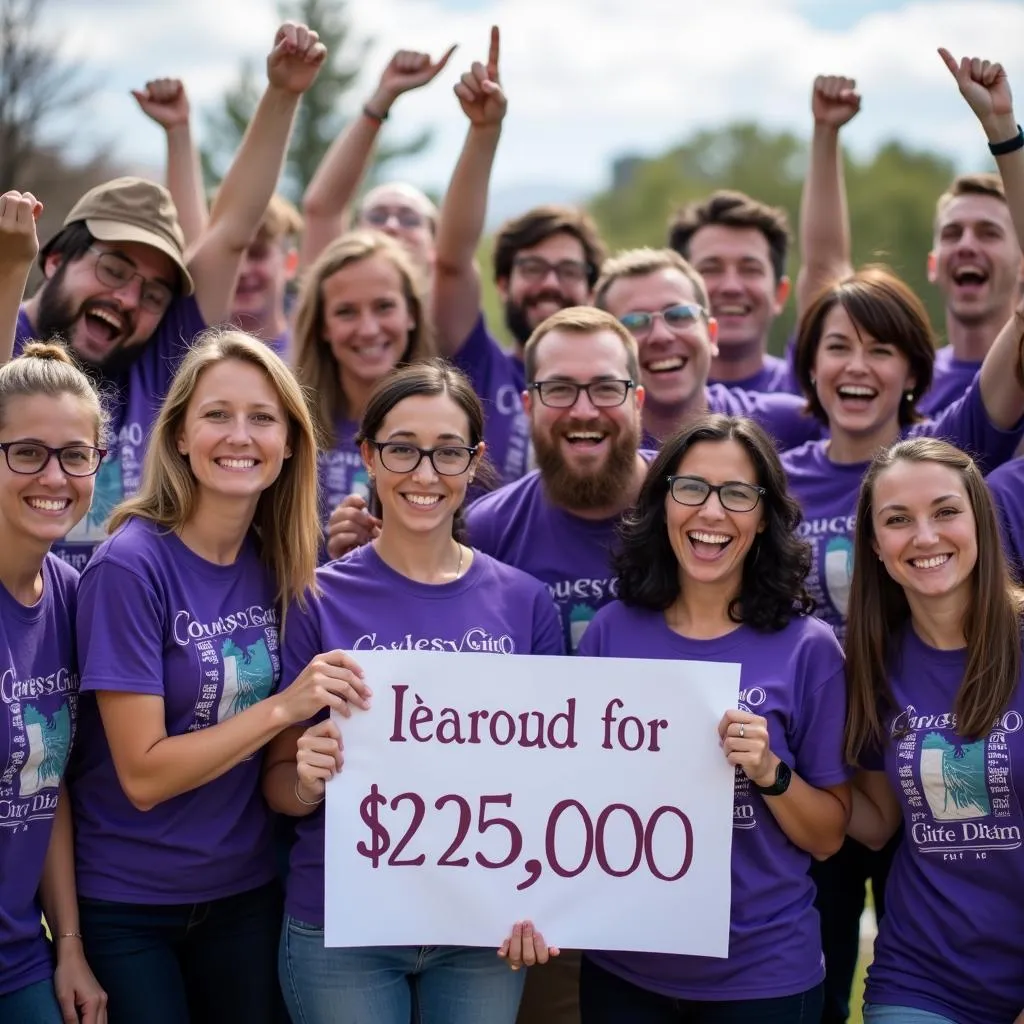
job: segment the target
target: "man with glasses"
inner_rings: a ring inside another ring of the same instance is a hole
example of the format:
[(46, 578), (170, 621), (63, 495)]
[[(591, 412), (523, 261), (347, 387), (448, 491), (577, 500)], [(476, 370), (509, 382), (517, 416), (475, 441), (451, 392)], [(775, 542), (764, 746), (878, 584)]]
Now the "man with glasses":
[[(573, 652), (595, 612), (617, 596), (611, 558), (621, 513), (636, 501), (648, 464), (639, 450), (644, 389), (639, 384), (636, 340), (614, 317), (590, 306), (561, 310), (537, 326), (524, 347), (525, 390), (522, 399), (538, 469), (475, 502), (467, 512), (468, 541), (476, 548), (545, 582), (560, 612), (568, 650)], [(579, 952), (563, 950), (560, 957), (530, 971), (518, 1019), (523, 1024), (578, 1024)]]
[(455, 361), (470, 378), (485, 407), (488, 456), (505, 482), (522, 477), (529, 465), (530, 426), (519, 402), (524, 383), (523, 348), (533, 329), (559, 309), (588, 304), (605, 252), (593, 222), (583, 211), (559, 206), (541, 206), (505, 223), (497, 233), (494, 247), (494, 278), (504, 309), (506, 325), (516, 345), (507, 353), (490, 334), (481, 311), (481, 280), (475, 257), (484, 228), (490, 175), (507, 106), (498, 76), (498, 32), (493, 29), (487, 66), (478, 65), (482, 79), (469, 72), (454, 90), (471, 125), (443, 203), (437, 233), (434, 274), (434, 314), (439, 352)]
[(229, 317), (240, 260), (255, 235), (278, 178), (299, 98), (316, 77), (326, 51), (315, 32), (288, 22), (279, 29), (267, 63), (269, 84), (214, 204), (206, 230), (185, 259), (184, 239), (169, 192), (159, 185), (134, 177), (118, 178), (90, 190), (74, 205), (61, 230), (41, 248), (38, 260), (46, 281), (21, 309), (16, 336), (16, 352), (31, 339), (61, 338), (101, 386), (110, 420), (109, 455), (99, 467), (91, 511), (53, 551), (81, 570), (104, 535), (110, 509), (139, 486), (147, 434), (175, 371), (193, 338), (209, 324), (223, 324)]
[(595, 305), (612, 313), (635, 337), (639, 351), (639, 377), (647, 396), (643, 407), (644, 447), (655, 448), (689, 419), (710, 412), (753, 418), (772, 436), (781, 451), (820, 437), (821, 425), (805, 412), (806, 401), (788, 393), (766, 394), (707, 383), (713, 359), (717, 351), (717, 321), (708, 314), (709, 302), (702, 278), (686, 260), (672, 250), (636, 249), (623, 252), (607, 260), (595, 289)]

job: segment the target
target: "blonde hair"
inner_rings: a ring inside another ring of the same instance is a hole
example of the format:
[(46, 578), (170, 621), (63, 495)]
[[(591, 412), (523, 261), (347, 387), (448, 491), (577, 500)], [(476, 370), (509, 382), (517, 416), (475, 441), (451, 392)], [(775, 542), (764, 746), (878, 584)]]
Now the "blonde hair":
[(101, 448), (105, 442), (108, 422), (108, 416), (102, 405), (98, 392), (86, 374), (82, 371), (64, 346), (51, 343), (31, 342), (26, 344), (20, 355), (0, 368), (0, 426), (6, 426), (7, 404), (13, 398), (41, 395), (56, 397), (67, 394), (77, 398), (90, 408), (95, 420), (95, 444)]
[(320, 432), (328, 444), (333, 444), (335, 421), (348, 413), (346, 397), (340, 380), (339, 367), (324, 336), (325, 323), (322, 287), (324, 281), (346, 267), (379, 255), (387, 259), (399, 274), (403, 293), (413, 324), (408, 336), (406, 348), (398, 362), (398, 366), (426, 360), (433, 355), (433, 343), (426, 310), (425, 288), (421, 274), (406, 251), (392, 239), (381, 233), (361, 230), (346, 233), (329, 245), (304, 275), (296, 308), (293, 344), (295, 369), (299, 380), (315, 397), (314, 412)]
[(538, 348), (544, 337), (557, 329), (573, 334), (593, 334), (603, 331), (607, 331), (617, 336), (626, 350), (627, 368), (631, 381), (638, 384), (640, 378), (638, 346), (634, 335), (609, 312), (590, 306), (567, 307), (549, 316), (536, 327), (524, 347), (523, 354), (526, 383), (532, 384), (535, 378)]
[(180, 530), (195, 513), (199, 486), (186, 458), (179, 451), (178, 442), (189, 406), (201, 376), (208, 368), (231, 359), (250, 364), (262, 370), (277, 392), (288, 419), (291, 457), (285, 461), (279, 477), (260, 495), (252, 524), (260, 541), (262, 558), (275, 575), (282, 615), (294, 597), (303, 605), (305, 592), (313, 586), (322, 536), (318, 513), (317, 434), (305, 396), (290, 369), (265, 343), (236, 330), (212, 329), (200, 336), (186, 355), (171, 384), (154, 425), (145, 459), (142, 486), (137, 494), (121, 503), (112, 513), (107, 530), (112, 533), (132, 517), (144, 518), (170, 530)]
[(678, 271), (692, 284), (696, 299), (706, 312), (710, 311), (709, 297), (703, 277), (683, 256), (671, 249), (656, 249), (648, 247), (641, 247), (620, 252), (604, 261), (594, 292), (594, 304), (600, 308), (606, 308), (607, 293), (618, 279), (645, 276), (662, 270), (673, 269)]
[(297, 208), (290, 201), (275, 193), (271, 198), (261, 220), (257, 235), (269, 241), (276, 241), (282, 239), (293, 240), (302, 234), (304, 223), (303, 219)]

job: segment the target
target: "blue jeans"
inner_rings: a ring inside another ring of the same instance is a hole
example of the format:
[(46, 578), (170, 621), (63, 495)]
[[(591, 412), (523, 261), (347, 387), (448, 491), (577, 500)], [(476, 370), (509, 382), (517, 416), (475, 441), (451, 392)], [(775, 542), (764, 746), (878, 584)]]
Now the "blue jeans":
[(673, 998), (644, 989), (602, 968), (584, 955), (581, 968), (580, 991), (581, 1024), (714, 1024), (819, 1024), (822, 1005), (822, 985), (792, 996), (757, 999), (706, 1001)]
[(46, 979), (4, 995), (0, 995), (0, 1022), (23, 1024), (63, 1024), (63, 1017), (56, 998), (52, 979)]
[(280, 940), (279, 967), (281, 985), (293, 1024), (409, 1024), (415, 1018), (418, 1024), (514, 1024), (526, 973), (512, 971), (493, 949), (476, 947), (410, 946), (350, 948), (325, 948), (323, 929), (286, 917)]
[(283, 912), (282, 888), (275, 882), (252, 891), (199, 904), (171, 905), (144, 905), (80, 898), (80, 918), (86, 957), (96, 977), (108, 995), (108, 1024), (221, 1024), (235, 1020), (253, 1024), (280, 1024), (287, 1019), (276, 978), (276, 950)]
[(865, 1004), (863, 1018), (865, 1024), (956, 1024), (951, 1019), (928, 1011), (907, 1007), (893, 1005), (871, 1004)]

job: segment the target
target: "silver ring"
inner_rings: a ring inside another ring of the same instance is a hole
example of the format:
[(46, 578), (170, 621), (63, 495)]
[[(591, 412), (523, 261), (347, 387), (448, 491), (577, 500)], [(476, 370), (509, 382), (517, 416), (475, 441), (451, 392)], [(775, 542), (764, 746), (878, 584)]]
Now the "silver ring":
[(745, 723), (739, 723), (739, 733), (738, 735), (740, 739), (743, 739), (745, 735)]

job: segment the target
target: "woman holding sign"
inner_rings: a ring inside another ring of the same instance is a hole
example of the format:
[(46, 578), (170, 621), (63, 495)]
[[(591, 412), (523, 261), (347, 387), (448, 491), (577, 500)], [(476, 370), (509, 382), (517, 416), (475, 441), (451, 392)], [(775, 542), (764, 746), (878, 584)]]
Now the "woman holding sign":
[(866, 987), (864, 1020), (873, 1024), (1010, 1024), (1024, 1008), (1024, 916), (1018, 896), (1024, 887), (1021, 839), (1024, 829), (1024, 701), (1022, 643), (1024, 595), (1008, 578), (991, 499), (975, 461), (951, 445), (929, 438), (902, 442), (876, 457), (864, 481), (858, 507), (854, 570), (847, 641), (850, 700), (846, 755), (864, 768), (856, 775), (849, 833), (869, 847), (880, 848), (902, 825), (906, 837), (895, 856), (887, 891), (888, 909), (880, 925)]
[[(402, 368), (380, 383), (369, 398), (358, 437), (363, 460), (381, 507), (382, 527), (378, 538), (316, 572), (318, 592), (290, 612), (283, 653), (282, 684), (285, 695), (307, 662), (325, 650), (412, 649), (461, 650), (470, 634), (477, 649), (522, 654), (562, 654), (563, 642), (559, 616), (544, 584), (463, 544), (459, 538), (461, 507), (484, 453), (482, 407), (465, 376), (441, 360)], [(417, 1019), (455, 1024), (513, 1024), (524, 983), (491, 948), (447, 947), (324, 948), (324, 793), (326, 781), (341, 767), (341, 735), (331, 720), (284, 732), (269, 747), (263, 789), (273, 809), (300, 818), (287, 884), (286, 917), (280, 948), (280, 981), (293, 1019), (312, 1024), (407, 1024), (415, 1010)], [(547, 949), (537, 936), (537, 960), (547, 960)], [(520, 962), (518, 934), (508, 959)]]
[(262, 342), (233, 331), (212, 332), (191, 349), (176, 375), (153, 429), (141, 492), (115, 510), (107, 540), (82, 574), (77, 621), (83, 689), (96, 695), (83, 705), (81, 732), (71, 779), (82, 928), (89, 960), (108, 993), (111, 1024), (180, 1024), (183, 1020), (271, 1022), (280, 999), (274, 967), (282, 912), (269, 813), (259, 792), (260, 750), (279, 731), (354, 693), (358, 684), (340, 656), (313, 660), (286, 693), (272, 696), (279, 674), (280, 610), (312, 582), (320, 541), (316, 510), (316, 434), (301, 391), (287, 366)]
[(830, 628), (813, 617), (804, 585), (809, 566), (808, 548), (794, 536), (800, 513), (787, 492), (780, 461), (768, 436), (750, 420), (708, 415), (669, 439), (651, 466), (634, 512), (625, 520), (619, 560), (620, 599), (597, 612), (577, 651), (585, 656), (739, 662), (742, 667), (739, 706), (718, 723), (723, 755), (736, 769), (729, 959), (606, 951), (585, 954), (581, 976), (581, 1007), (583, 1024), (660, 1024), (678, 1020), (681, 1005), (693, 1024), (819, 1024), (823, 974), (819, 926), (808, 868), (812, 859), (831, 856), (843, 841), (851, 796), (841, 750), (845, 708), (842, 652)]

